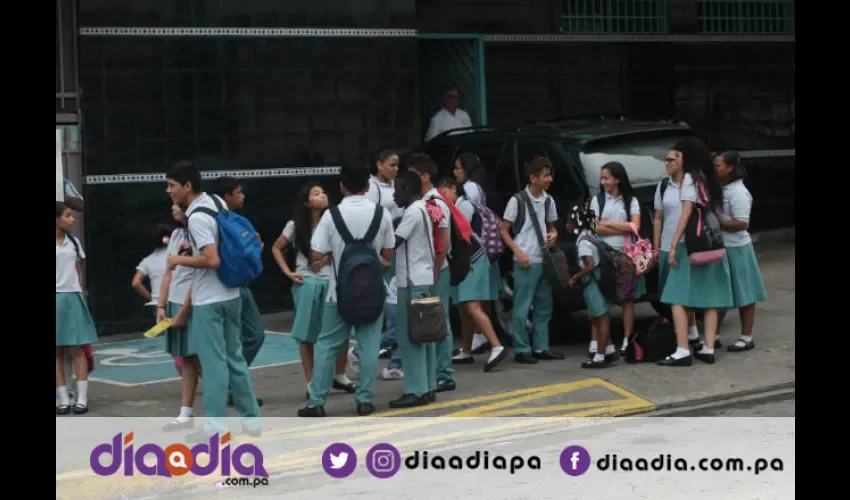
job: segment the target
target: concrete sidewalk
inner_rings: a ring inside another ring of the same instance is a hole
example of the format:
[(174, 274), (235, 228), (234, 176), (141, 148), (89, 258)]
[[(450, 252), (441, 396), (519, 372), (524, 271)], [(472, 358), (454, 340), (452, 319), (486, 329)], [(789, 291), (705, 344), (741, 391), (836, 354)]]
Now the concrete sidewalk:
[[(586, 370), (579, 368), (587, 346), (570, 346), (563, 349), (567, 356), (565, 360), (541, 362), (532, 366), (515, 364), (510, 357), (491, 374), (482, 371), (486, 355), (477, 356), (475, 365), (455, 366), (457, 390), (439, 394), (437, 403), (421, 408), (388, 412), (388, 402), (402, 394), (402, 382), (377, 380), (374, 403), (384, 415), (435, 416), (620, 416), (710, 401), (795, 386), (795, 244), (786, 231), (759, 234), (757, 251), (770, 298), (757, 309), (755, 340), (757, 348), (744, 353), (729, 353), (724, 349), (719, 350), (716, 365), (706, 365), (698, 361), (691, 368), (669, 368), (648, 364), (628, 365), (621, 361), (604, 370)], [(132, 416), (163, 417), (174, 416), (179, 408), (180, 382), (174, 381), (130, 387), (123, 387), (92, 381), (90, 392), (90, 416)], [(305, 382), (300, 364), (252, 369), (257, 396), (265, 400), (262, 416), (279, 417), (295, 416), (297, 409), (305, 405)], [(325, 408), (330, 417), (356, 416), (353, 396), (333, 391)], [(737, 314), (729, 314), (719, 335), (726, 346), (733, 343), (741, 330)], [(288, 331), (290, 313), (266, 316), (267, 330)], [(655, 315), (648, 303), (637, 307), (638, 318), (644, 325)], [(576, 315), (575, 328), (588, 328), (583, 315)], [(194, 407), (200, 412), (202, 408), (202, 386)]]

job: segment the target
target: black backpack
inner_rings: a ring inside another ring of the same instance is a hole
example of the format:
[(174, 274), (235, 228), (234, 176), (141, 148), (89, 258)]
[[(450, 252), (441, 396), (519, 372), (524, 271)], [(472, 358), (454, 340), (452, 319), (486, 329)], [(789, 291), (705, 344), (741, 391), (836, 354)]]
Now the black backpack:
[(334, 262), (338, 311), (341, 318), (349, 325), (358, 325), (371, 324), (378, 320), (383, 312), (387, 294), (384, 278), (384, 273), (378, 253), (372, 245), (381, 225), (384, 210), (380, 205), (376, 205), (374, 216), (367, 232), (362, 239), (354, 239), (344, 222), (338, 206), (334, 206), (330, 209), (333, 222), (345, 245), (338, 264)]
[(629, 341), (626, 351), (626, 361), (630, 363), (643, 362), (655, 362), (667, 357), (677, 349), (677, 343), (675, 330), (672, 324), (665, 318), (661, 318), (656, 319), (647, 331), (635, 333)]
[[(451, 277), (450, 282), (451, 286), (457, 286), (467, 277), (471, 269), (472, 262), (472, 258), (479, 250), (480, 246), (474, 237), (470, 237), (470, 241), (466, 241), (463, 237), (455, 222), (455, 216), (454, 212), (450, 218), (450, 234), (451, 250), (447, 257)], [(447, 203), (441, 197), (434, 195), (427, 199), (435, 200), (436, 203)]]

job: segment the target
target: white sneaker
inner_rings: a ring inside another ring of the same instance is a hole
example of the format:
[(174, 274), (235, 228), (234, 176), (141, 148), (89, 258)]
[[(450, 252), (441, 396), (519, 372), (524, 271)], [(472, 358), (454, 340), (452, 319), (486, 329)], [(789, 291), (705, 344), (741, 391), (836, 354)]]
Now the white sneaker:
[(383, 368), (381, 375), (384, 380), (400, 380), (404, 379), (404, 374), (403, 370), (396, 368)]
[(349, 367), (353, 374), (355, 378), (359, 378), (359, 357), (355, 354), (353, 346), (348, 351), (347, 359), (348, 357), (348, 363)]

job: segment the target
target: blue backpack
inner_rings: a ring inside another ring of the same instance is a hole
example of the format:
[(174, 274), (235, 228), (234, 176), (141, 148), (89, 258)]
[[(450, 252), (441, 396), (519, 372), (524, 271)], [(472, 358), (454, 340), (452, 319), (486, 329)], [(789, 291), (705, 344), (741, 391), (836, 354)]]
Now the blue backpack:
[(257, 232), (251, 223), (244, 217), (226, 209), (219, 200), (217, 196), (210, 195), (216, 206), (217, 212), (204, 207), (200, 207), (194, 210), (191, 215), (198, 213), (204, 213), (216, 219), (219, 231), (219, 237), (218, 248), (220, 260), (220, 266), (218, 270), (218, 277), (226, 287), (239, 288), (246, 286), (260, 275), (263, 269), (261, 252), (262, 247), (257, 237)]
[(337, 205), (330, 209), (333, 222), (345, 245), (338, 264), (334, 263), (338, 312), (341, 318), (349, 325), (362, 325), (377, 322), (384, 310), (387, 293), (384, 277), (384, 273), (378, 253), (374, 248), (373, 244), (381, 224), (384, 210), (380, 205), (376, 205), (375, 213), (367, 232), (362, 239), (354, 239), (346, 226)]

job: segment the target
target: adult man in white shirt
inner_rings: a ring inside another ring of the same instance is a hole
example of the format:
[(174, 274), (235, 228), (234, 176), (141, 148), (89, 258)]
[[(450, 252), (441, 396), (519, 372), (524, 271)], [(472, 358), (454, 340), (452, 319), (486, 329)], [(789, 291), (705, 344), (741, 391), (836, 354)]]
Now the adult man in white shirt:
[(434, 114), (430, 121), (429, 127), (425, 137), (425, 141), (429, 141), (436, 136), (448, 130), (465, 127), (471, 127), (472, 123), (469, 114), (459, 108), (460, 100), (460, 93), (457, 87), (450, 87), (445, 92), (443, 96), (443, 108)]
[(167, 174), (167, 192), (175, 204), (186, 207), (187, 225), (193, 256), (176, 255), (167, 257), (167, 269), (172, 270), (179, 266), (194, 268), (192, 286), (186, 300), (191, 300), (192, 312), (188, 326), (190, 347), (197, 353), (203, 370), (205, 429), (187, 436), (189, 442), (205, 442), (211, 434), (228, 432), (227, 409), (228, 388), (232, 389), (234, 405), (246, 431), (253, 436), (259, 436), (259, 411), (248, 366), (242, 351), (241, 330), (241, 308), (240, 289), (228, 287), (218, 278), (218, 269), (221, 264), (218, 248), (219, 239), (218, 220), (207, 213), (193, 214), (203, 208), (216, 212), (227, 209), (223, 200), (200, 191), (201, 174), (197, 167), (189, 161), (180, 161)]

